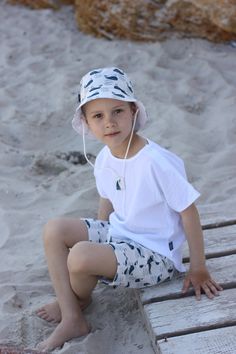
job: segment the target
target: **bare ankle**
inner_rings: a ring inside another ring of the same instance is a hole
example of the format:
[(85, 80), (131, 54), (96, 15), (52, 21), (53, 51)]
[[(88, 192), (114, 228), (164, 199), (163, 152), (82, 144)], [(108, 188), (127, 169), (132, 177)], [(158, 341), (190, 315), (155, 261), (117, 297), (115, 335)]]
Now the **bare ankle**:
[(37, 349), (50, 351), (58, 347), (59, 347), (63, 346), (65, 342), (74, 338), (81, 337), (87, 335), (90, 331), (91, 329), (86, 320), (84, 316), (80, 316), (77, 320), (73, 319), (64, 318), (49, 337), (49, 338), (42, 342), (37, 346)]

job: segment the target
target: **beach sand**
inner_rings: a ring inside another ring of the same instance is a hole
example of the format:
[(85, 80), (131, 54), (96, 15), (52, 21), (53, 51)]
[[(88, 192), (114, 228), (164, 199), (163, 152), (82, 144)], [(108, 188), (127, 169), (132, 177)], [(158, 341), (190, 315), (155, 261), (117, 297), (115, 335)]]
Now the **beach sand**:
[[(32, 348), (51, 333), (54, 326), (35, 316), (34, 310), (53, 299), (54, 295), (47, 271), (41, 236), (43, 226), (48, 219), (60, 216), (80, 216), (95, 217), (98, 199), (92, 169), (88, 164), (76, 165), (64, 158), (71, 151), (82, 151), (82, 139), (72, 130), (71, 121), (75, 109), (80, 78), (89, 70), (96, 67), (114, 65), (123, 68), (134, 82), (137, 96), (146, 105), (150, 121), (143, 134), (176, 153), (184, 159), (190, 182), (202, 193), (197, 204), (236, 202), (236, 49), (231, 44), (215, 44), (196, 39), (170, 39), (162, 43), (133, 43), (128, 41), (97, 39), (79, 32), (76, 26), (72, 6), (65, 7), (56, 13), (50, 10), (33, 11), (26, 8), (9, 6), (3, 1), (0, 5), (0, 76), (1, 80), (0, 93), (1, 116), (0, 123), (0, 221), (1, 228), (0, 247), (0, 343)], [(100, 284), (94, 291), (93, 303), (85, 312), (93, 331), (85, 338), (72, 340), (55, 352), (73, 354), (151, 354), (153, 351), (132, 290), (122, 289), (111, 289)], [(98, 142), (87, 140), (87, 151), (96, 156), (101, 146)]]

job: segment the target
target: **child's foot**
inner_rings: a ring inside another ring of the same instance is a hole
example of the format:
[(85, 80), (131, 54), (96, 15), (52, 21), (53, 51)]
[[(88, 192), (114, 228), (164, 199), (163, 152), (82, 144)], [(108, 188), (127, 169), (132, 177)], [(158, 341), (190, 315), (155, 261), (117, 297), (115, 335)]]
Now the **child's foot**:
[(42, 342), (38, 344), (37, 349), (41, 351), (51, 351), (55, 349), (55, 348), (62, 347), (64, 343), (74, 338), (80, 337), (86, 335), (90, 332), (90, 329), (84, 317), (79, 319), (78, 319), (70, 320), (72, 319), (63, 320), (60, 322), (54, 331), (49, 337), (49, 338)]
[[(45, 305), (37, 310), (36, 313), (37, 316), (49, 322), (59, 323), (61, 320), (61, 312), (60, 307), (57, 300), (53, 302)], [(92, 301), (92, 299), (91, 297), (81, 302), (80, 303), (81, 309), (84, 310), (89, 306)]]
[(61, 321), (61, 312), (60, 307), (57, 301), (55, 301), (51, 303), (45, 305), (40, 308), (35, 312), (37, 316), (49, 322), (53, 322), (58, 323)]

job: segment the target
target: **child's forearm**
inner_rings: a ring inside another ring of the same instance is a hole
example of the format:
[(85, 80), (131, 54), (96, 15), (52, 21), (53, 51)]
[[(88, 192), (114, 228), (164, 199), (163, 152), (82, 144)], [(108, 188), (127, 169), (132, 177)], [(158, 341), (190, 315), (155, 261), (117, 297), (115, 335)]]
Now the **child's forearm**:
[(113, 210), (113, 207), (111, 203), (108, 199), (102, 198), (100, 198), (98, 212), (98, 219), (101, 220), (108, 220), (109, 218), (109, 216)]
[(201, 226), (199, 216), (197, 209), (193, 203), (192, 205), (182, 212), (181, 214), (183, 225), (187, 240), (189, 248), (190, 258), (190, 268), (193, 270), (198, 269), (205, 268), (205, 263), (204, 244), (203, 235)]
[(184, 280), (183, 289), (182, 288), (183, 293), (186, 293), (191, 285), (193, 286), (197, 299), (200, 300), (201, 296), (201, 291), (204, 291), (207, 296), (211, 299), (220, 293), (217, 292), (223, 288), (213, 280), (208, 271), (205, 263), (204, 246), (204, 242), (203, 237), (202, 230), (199, 217), (198, 212), (194, 204), (193, 204), (181, 213), (182, 220), (184, 229), (188, 243), (189, 247), (190, 257), (190, 268)]

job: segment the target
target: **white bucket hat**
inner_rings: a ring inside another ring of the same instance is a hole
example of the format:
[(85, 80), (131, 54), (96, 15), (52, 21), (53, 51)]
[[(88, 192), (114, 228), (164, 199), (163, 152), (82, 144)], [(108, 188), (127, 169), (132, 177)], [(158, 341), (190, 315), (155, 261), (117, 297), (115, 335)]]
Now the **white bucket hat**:
[(138, 112), (135, 127), (135, 132), (143, 128), (148, 119), (144, 105), (139, 101), (135, 98), (133, 90), (132, 84), (128, 77), (121, 69), (114, 67), (107, 67), (93, 70), (89, 72), (81, 79), (80, 86), (80, 92), (78, 96), (79, 104), (76, 110), (74, 117), (72, 121), (72, 125), (76, 132), (83, 135), (83, 127), (84, 125), (85, 134), (91, 137), (92, 136), (86, 123), (82, 112), (81, 107), (86, 103), (93, 100), (100, 98), (108, 98), (135, 103), (138, 109)]

